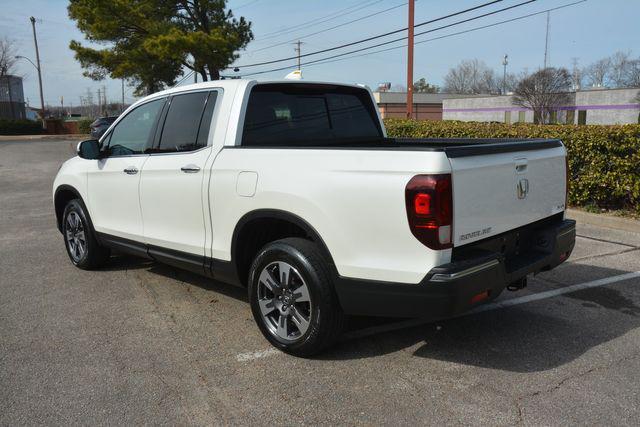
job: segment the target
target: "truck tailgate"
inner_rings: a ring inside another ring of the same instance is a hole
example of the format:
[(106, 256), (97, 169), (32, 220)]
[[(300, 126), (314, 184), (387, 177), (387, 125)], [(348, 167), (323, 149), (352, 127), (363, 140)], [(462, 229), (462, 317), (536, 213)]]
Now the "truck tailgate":
[(553, 215), (565, 209), (565, 150), (563, 146), (520, 151), (489, 153), (469, 153), (462, 156), (449, 156), (452, 169), (453, 205), (453, 245), (459, 246), (499, 234)]

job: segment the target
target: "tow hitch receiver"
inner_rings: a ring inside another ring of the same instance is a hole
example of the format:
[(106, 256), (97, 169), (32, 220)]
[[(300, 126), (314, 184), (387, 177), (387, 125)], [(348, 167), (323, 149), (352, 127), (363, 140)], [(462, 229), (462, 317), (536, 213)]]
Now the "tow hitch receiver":
[(511, 283), (506, 288), (510, 291), (517, 291), (522, 289), (526, 287), (527, 285), (527, 278), (526, 276), (524, 277)]

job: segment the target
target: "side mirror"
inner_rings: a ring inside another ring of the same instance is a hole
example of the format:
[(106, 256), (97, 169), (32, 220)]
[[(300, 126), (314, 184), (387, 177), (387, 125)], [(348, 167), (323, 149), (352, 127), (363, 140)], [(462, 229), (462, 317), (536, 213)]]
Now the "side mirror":
[(95, 139), (87, 140), (80, 142), (77, 146), (77, 152), (78, 156), (84, 159), (94, 160), (100, 158), (100, 150), (99, 141)]

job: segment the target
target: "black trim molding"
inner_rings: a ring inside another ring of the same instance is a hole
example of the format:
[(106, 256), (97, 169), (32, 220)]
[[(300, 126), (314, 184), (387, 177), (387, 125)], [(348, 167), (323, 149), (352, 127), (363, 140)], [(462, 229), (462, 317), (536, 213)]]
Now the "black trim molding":
[(263, 146), (259, 145), (253, 146), (224, 146), (222, 150), (235, 149), (256, 149), (293, 150), (336, 150), (385, 151), (415, 151), (444, 152), (450, 158), (456, 158), (490, 154), (538, 150), (561, 147), (562, 141), (555, 139), (474, 139), (470, 138), (434, 139), (402, 138), (387, 138), (373, 141), (349, 142), (340, 142), (328, 143), (320, 141), (316, 142), (310, 142), (306, 145), (288, 146)]
[(99, 241), (103, 245), (123, 253), (150, 259), (199, 274), (212, 277), (210, 266), (212, 262), (203, 256), (151, 245), (103, 233), (96, 233)]

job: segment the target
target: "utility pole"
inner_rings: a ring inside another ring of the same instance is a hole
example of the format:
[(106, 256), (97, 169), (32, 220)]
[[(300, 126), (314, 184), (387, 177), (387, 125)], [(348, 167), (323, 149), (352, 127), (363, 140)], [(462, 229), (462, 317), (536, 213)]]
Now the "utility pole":
[(106, 87), (105, 85), (102, 86), (103, 104), (102, 102), (104, 112), (104, 116), (108, 116), (108, 110), (107, 112), (108, 107), (107, 106)]
[(121, 113), (124, 112), (125, 106), (125, 98), (124, 83), (124, 79), (122, 79), (121, 82)]
[(506, 70), (508, 63), (508, 56), (506, 53), (503, 58), (502, 64), (503, 66), (503, 75), (502, 90), (502, 94), (505, 95), (506, 95)]
[(102, 112), (101, 114), (102, 108), (102, 101), (101, 92), (100, 88), (97, 89), (98, 105), (98, 114), (97, 114), (99, 117), (102, 116)]
[(38, 73), (39, 87), (41, 106), (41, 116), (43, 128), (46, 128), (46, 124), (44, 115), (45, 109), (43, 93), (42, 79), (41, 72), (41, 66), (39, 54), (35, 24), (36, 20), (32, 15), (30, 18), (32, 25), (32, 27), (35, 47), (37, 68)]
[(414, 49), (414, 10), (415, 0), (408, 0), (408, 43), (407, 78), (407, 99), (406, 114), (407, 118), (413, 118), (413, 71)]
[(544, 63), (545, 70), (548, 66), (548, 56), (549, 36), (550, 16), (550, 11), (547, 11), (546, 16), (546, 35), (545, 42)]
[(578, 58), (573, 56), (572, 61), (572, 70), (573, 86), (573, 90), (576, 91), (580, 90), (581, 86), (581, 75), (580, 70), (578, 64)]
[(61, 118), (64, 118), (65, 114), (64, 116), (64, 101), (63, 96), (60, 97), (61, 107)]
[(297, 46), (294, 49), (297, 55), (297, 69), (301, 71), (301, 45), (304, 43), (299, 40), (295, 43), (293, 43)]

